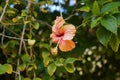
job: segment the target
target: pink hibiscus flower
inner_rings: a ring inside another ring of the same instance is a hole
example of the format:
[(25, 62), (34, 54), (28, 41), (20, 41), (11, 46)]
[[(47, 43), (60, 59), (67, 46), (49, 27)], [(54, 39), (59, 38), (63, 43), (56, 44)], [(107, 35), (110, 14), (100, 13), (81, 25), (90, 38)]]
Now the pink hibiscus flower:
[(57, 17), (55, 21), (55, 23), (52, 28), (52, 34), (49, 36), (51, 37), (53, 42), (56, 43), (57, 43), (56, 49), (59, 45), (60, 50), (64, 52), (66, 52), (72, 50), (74, 47), (75, 49), (75, 44), (72, 40), (75, 35), (76, 30), (74, 25), (70, 24), (68, 24), (64, 25), (65, 22), (63, 18), (61, 17)]

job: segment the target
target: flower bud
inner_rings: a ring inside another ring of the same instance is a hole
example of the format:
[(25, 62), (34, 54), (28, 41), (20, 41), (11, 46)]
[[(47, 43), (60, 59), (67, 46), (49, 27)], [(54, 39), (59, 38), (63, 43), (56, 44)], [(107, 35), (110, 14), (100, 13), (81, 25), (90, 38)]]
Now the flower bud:
[(58, 51), (58, 48), (54, 47), (56, 48), (52, 48), (51, 51), (52, 55), (57, 55)]
[(29, 39), (28, 40), (28, 45), (32, 46), (33, 45), (35, 44), (35, 40)]

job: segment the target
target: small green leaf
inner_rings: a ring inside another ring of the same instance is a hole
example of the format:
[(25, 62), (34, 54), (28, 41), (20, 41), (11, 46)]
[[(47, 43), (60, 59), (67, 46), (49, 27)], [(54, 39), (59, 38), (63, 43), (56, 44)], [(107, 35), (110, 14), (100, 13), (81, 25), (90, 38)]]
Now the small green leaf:
[(103, 26), (108, 30), (115, 34), (117, 34), (117, 21), (115, 17), (111, 16), (107, 16), (103, 18), (100, 20), (100, 21), (102, 25)]
[(50, 50), (50, 45), (46, 43), (40, 43), (39, 47), (42, 48), (47, 48), (45, 49)]
[(27, 10), (22, 10), (21, 16), (27, 16), (28, 13)]
[(93, 15), (99, 15), (100, 13), (100, 9), (97, 1), (95, 0), (93, 4), (93, 8), (92, 11)]
[(43, 80), (40, 78), (35, 78), (32, 80)]
[(66, 70), (67, 71), (70, 73), (72, 73), (76, 70), (75, 69), (73, 64), (65, 64), (64, 67)]
[(23, 63), (19, 65), (18, 68), (20, 71), (24, 71), (26, 67), (26, 65), (27, 64)]
[(7, 69), (5, 66), (1, 65), (0, 66), (0, 74), (6, 74), (4, 73), (8, 70)]
[(59, 60), (56, 60), (55, 63), (55, 65), (61, 67), (59, 66), (63, 66), (63, 62), (62, 64)]
[(38, 22), (34, 22), (32, 25), (34, 29), (38, 30), (39, 28), (39, 23)]
[(67, 58), (65, 61), (66, 64), (70, 63), (68, 64), (72, 64), (78, 59), (74, 58), (70, 57), (72, 58)]
[(50, 61), (50, 58), (49, 57), (45, 57), (43, 60), (44, 66), (47, 67)]
[(25, 62), (29, 62), (30, 60), (30, 56), (28, 54), (24, 54), (22, 57), (22, 61)]
[(101, 12), (102, 13), (108, 12), (112, 10), (114, 10), (112, 9), (120, 6), (120, 2), (112, 2), (107, 4), (106, 4), (102, 7)]
[(7, 68), (7, 69), (6, 73), (11, 74), (12, 74), (13, 69), (12, 65), (8, 64), (4, 64), (3, 66)]
[(96, 33), (97, 35), (97, 37), (101, 44), (102, 44), (107, 47), (108, 43), (109, 42), (112, 35), (113, 34), (105, 29), (106, 28), (101, 27), (99, 28), (98, 28)]
[(22, 80), (32, 80), (29, 78), (25, 78)]
[(49, 56), (51, 54), (49, 52), (45, 51), (41, 53), (43, 54), (42, 55), (43, 59)]
[(97, 19), (92, 20), (91, 24), (91, 28), (92, 28), (96, 27), (99, 23), (99, 21), (101, 18), (102, 17), (98, 17)]
[(91, 9), (87, 6), (84, 6), (79, 9), (76, 10), (87, 12), (91, 11), (89, 10)]
[(47, 68), (49, 75), (52, 76), (56, 70), (57, 66), (53, 63), (51, 63)]
[(117, 52), (119, 47), (119, 40), (117, 36), (118, 35), (112, 35), (112, 36), (109, 43), (111, 47), (114, 52)]

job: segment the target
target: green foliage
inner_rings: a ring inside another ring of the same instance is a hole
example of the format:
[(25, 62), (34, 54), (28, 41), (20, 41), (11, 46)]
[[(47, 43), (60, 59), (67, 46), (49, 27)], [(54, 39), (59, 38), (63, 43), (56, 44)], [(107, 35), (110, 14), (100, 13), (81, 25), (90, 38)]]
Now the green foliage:
[[(120, 46), (119, 48), (120, 42), (120, 0), (61, 0), (64, 2), (58, 2), (54, 0), (1, 0), (0, 7), (0, 79), (7, 80), (20, 80), (119, 80), (120, 72), (119, 68), (120, 62)], [(73, 24), (76, 28), (76, 32), (73, 40), (75, 43), (75, 48), (71, 51), (67, 52), (63, 52), (59, 50), (59, 44), (53, 43), (50, 37), (52, 31), (52, 27), (56, 18), (56, 16), (60, 16), (61, 12), (62, 10), (62, 15), (64, 19), (67, 24)], [(57, 44), (58, 50), (55, 56), (51, 50), (56, 47)], [(58, 9), (61, 5), (61, 10), (59, 11)], [(72, 1), (76, 2), (74, 5)]]
[(115, 17), (111, 16), (106, 16), (106, 17), (101, 19), (100, 23), (108, 30), (115, 34), (117, 34), (117, 29), (118, 25), (117, 27), (117, 21)]

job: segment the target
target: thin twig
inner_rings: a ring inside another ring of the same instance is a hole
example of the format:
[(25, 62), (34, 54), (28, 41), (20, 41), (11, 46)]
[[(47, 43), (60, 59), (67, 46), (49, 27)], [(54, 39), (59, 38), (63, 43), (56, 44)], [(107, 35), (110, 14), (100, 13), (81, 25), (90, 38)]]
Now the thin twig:
[[(18, 54), (21, 55), (22, 45), (24, 38), (25, 31), (26, 27), (26, 22), (23, 27), (22, 35), (21, 36), (19, 49)], [(18, 76), (18, 80), (21, 80), (20, 69), (19, 71), (18, 67), (20, 64), (20, 59), (18, 59), (17, 64), (17, 68)]]
[(9, 28), (8, 27), (4, 27), (16, 36), (19, 37), (21, 36)]
[(68, 20), (76, 14), (72, 14), (66, 18), (64, 19), (67, 20)]
[(3, 11), (0, 17), (0, 22), (1, 22), (5, 13), (9, 0), (6, 0), (6, 3), (3, 9)]
[(1, 45), (3, 45), (5, 32), (5, 26), (3, 26), (3, 29), (1, 41)]
[(23, 40), (23, 45), (25, 53), (28, 53), (26, 46), (25, 40)]
[[(24, 43), (23, 40), (24, 40), (24, 36), (26, 27), (26, 23), (24, 23), (24, 24), (21, 37), (19, 49), (18, 54), (21, 55), (21, 54), (22, 48), (21, 50), (22, 46), (22, 43)], [(18, 76), (18, 80), (21, 80), (20, 69), (19, 71), (18, 67), (20, 64), (20, 59), (18, 59), (17, 64), (17, 68)], [(31, 0), (27, 0), (28, 4), (27, 7), (27, 11), (29, 11), (31, 4)], [(24, 19), (27, 19), (27, 15), (26, 18)], [(25, 43), (24, 46), (26, 46)]]
[(59, 0), (59, 4), (60, 10), (60, 16), (63, 17), (62, 14), (62, 10), (60, 0)]
[[(0, 32), (0, 36), (3, 36), (10, 39), (20, 40), (20, 38), (8, 36), (1, 33)], [(24, 41), (28, 41), (28, 39), (23, 39)]]
[(53, 27), (48, 23), (47, 22), (40, 20), (36, 20), (42, 24), (44, 24), (50, 27)]

